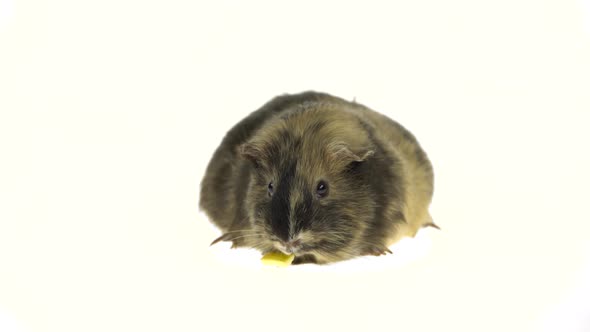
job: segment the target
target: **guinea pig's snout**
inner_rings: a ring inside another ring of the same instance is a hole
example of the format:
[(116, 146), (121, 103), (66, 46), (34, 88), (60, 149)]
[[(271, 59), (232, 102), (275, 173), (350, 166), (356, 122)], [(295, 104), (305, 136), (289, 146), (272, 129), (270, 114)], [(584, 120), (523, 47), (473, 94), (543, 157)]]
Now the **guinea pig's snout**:
[(301, 249), (302, 245), (301, 241), (302, 240), (299, 239), (295, 240), (290, 240), (286, 242), (284, 241), (280, 241), (279, 250), (280, 250), (288, 254), (290, 254), (295, 253)]

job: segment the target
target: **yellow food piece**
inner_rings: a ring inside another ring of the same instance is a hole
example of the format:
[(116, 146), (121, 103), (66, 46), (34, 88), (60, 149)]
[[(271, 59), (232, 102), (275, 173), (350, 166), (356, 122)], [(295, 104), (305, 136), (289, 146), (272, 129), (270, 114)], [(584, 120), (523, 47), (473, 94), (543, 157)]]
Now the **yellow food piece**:
[(261, 260), (264, 265), (276, 266), (285, 267), (290, 265), (294, 259), (295, 255), (293, 254), (287, 255), (281, 252), (269, 252), (263, 256)]

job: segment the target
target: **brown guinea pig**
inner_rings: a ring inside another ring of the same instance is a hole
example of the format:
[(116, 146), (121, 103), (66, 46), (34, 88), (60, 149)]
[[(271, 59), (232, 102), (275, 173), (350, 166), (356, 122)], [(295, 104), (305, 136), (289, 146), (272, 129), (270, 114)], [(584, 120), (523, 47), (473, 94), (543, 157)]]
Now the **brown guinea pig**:
[(209, 164), (201, 185), (200, 206), (224, 234), (213, 242), (232, 241), (234, 247), (252, 247), (264, 253), (278, 250), (295, 256), (294, 264), (309, 263), (324, 264), (353, 258), (364, 255), (378, 255), (390, 253), (388, 247), (404, 236), (414, 236), (421, 227), (434, 226), (428, 210), (433, 192), (433, 173), (430, 161), (412, 134), (396, 122), (362, 105), (323, 93), (306, 92), (299, 94), (276, 97), (233, 127), (226, 135)]

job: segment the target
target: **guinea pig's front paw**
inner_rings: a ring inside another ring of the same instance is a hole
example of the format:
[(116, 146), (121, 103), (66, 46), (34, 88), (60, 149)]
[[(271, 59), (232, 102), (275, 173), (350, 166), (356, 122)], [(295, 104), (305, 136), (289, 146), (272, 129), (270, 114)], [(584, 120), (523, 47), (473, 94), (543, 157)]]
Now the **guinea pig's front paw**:
[(304, 254), (306, 255), (296, 256), (294, 259), (292, 263), (292, 265), (307, 264), (311, 263), (315, 264), (319, 263), (318, 262), (315, 256), (311, 254)]
[(384, 246), (373, 245), (366, 248), (361, 254), (364, 255), (370, 255), (379, 256), (381, 255), (392, 254), (392, 251), (388, 248)]

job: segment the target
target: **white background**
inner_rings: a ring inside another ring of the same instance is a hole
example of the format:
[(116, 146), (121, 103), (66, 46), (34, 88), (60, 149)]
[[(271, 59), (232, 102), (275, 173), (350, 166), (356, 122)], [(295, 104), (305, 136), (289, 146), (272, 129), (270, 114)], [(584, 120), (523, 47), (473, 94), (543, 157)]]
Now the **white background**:
[[(590, 216), (588, 211), (590, 178), (590, 5), (589, 1), (455, 0), (331, 2), (229, 1), (22, 1), (0, 0), (0, 331), (520, 331), (590, 331)], [(416, 135), (433, 161), (437, 184), (431, 212), (443, 231), (428, 230), (394, 248), (395, 256), (367, 258), (326, 267), (263, 268), (256, 252), (207, 246), (219, 234), (198, 210), (198, 186), (207, 162), (228, 128), (275, 95), (310, 89), (322, 91), (361, 102), (400, 121)]]

